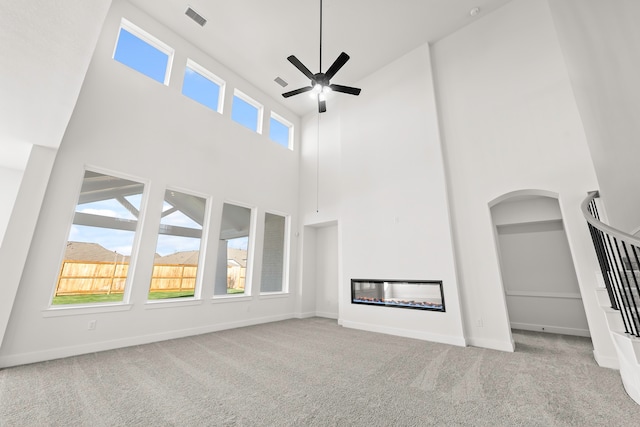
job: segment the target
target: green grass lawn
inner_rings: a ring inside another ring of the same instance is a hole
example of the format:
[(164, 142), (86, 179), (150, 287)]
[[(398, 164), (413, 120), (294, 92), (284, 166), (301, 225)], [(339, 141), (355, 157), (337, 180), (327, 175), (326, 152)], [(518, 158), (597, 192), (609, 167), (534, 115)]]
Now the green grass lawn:
[[(86, 295), (73, 295), (57, 296), (53, 298), (52, 305), (83, 304), (87, 304), (107, 302), (120, 302), (123, 298), (123, 294), (113, 294), (109, 295), (103, 294), (90, 294)], [(189, 291), (175, 292), (150, 292), (148, 298), (149, 300), (168, 299), (173, 298), (192, 297), (194, 294), (193, 290)]]
[(194, 297), (194, 291), (192, 290), (190, 291), (185, 291), (179, 292), (175, 291), (171, 292), (150, 292), (148, 296), (148, 300), (167, 299), (175, 298), (190, 297)]
[(90, 294), (88, 295), (71, 295), (57, 296), (53, 298), (52, 305), (80, 304), (84, 304), (106, 302), (118, 302), (123, 300), (123, 294), (112, 294), (108, 295), (104, 294)]
[[(87, 295), (73, 295), (57, 296), (53, 298), (52, 305), (85, 304), (108, 302), (121, 302), (123, 298), (123, 294), (113, 294), (109, 295), (103, 294), (89, 294)], [(147, 299), (151, 300), (168, 299), (190, 297), (194, 296), (193, 290), (179, 292), (175, 291), (165, 292), (150, 292)], [(227, 294), (239, 294), (244, 293), (244, 289), (227, 289)]]

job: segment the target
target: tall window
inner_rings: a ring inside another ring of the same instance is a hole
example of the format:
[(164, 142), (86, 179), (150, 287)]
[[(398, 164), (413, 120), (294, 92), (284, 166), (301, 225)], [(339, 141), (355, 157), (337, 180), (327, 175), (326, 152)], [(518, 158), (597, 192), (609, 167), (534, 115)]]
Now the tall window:
[(258, 133), (262, 133), (262, 117), (263, 107), (257, 102), (243, 93), (236, 89), (234, 95), (232, 109), (232, 120)]
[(165, 193), (163, 209), (156, 249), (152, 278), (148, 296), (149, 300), (187, 297), (193, 297), (196, 291), (198, 267), (206, 204), (206, 199), (169, 189)]
[(188, 59), (185, 71), (182, 90), (182, 94), (217, 112), (222, 113), (222, 105), (224, 82), (219, 78), (193, 61)]
[(86, 170), (84, 177), (55, 291), (52, 304), (85, 304), (122, 301), (127, 281), (130, 260), (140, 213), (141, 200), (144, 187), (142, 183)]
[(248, 293), (250, 284), (246, 282), (249, 265), (252, 210), (245, 207), (224, 203), (223, 210), (219, 243), (217, 268), (216, 270), (215, 295), (243, 294)]
[(292, 132), (293, 126), (287, 121), (281, 117), (276, 114), (272, 112), (271, 114), (269, 132), (269, 138), (273, 141), (287, 148), (291, 149), (292, 136)]
[(169, 77), (174, 50), (162, 42), (123, 18), (120, 28), (113, 57), (114, 59), (143, 74), (163, 84), (168, 84)]
[(286, 289), (285, 279), (286, 275), (285, 269), (287, 253), (286, 238), (287, 222), (286, 217), (274, 214), (266, 213), (265, 218), (263, 256), (261, 282), (261, 292), (281, 292)]

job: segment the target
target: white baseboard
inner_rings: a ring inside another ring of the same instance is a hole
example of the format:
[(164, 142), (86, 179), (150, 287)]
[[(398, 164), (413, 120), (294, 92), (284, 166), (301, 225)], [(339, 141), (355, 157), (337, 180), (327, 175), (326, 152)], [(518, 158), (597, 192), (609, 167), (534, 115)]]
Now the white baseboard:
[(464, 347), (468, 344), (463, 337), (436, 334), (420, 331), (398, 328), (389, 327), (380, 325), (375, 325), (364, 323), (342, 320), (340, 324), (344, 327), (386, 334), (436, 342)]
[(619, 370), (619, 361), (617, 357), (610, 357), (604, 356), (599, 353), (594, 349), (593, 354), (594, 358), (597, 364), (601, 367), (612, 369)]
[(472, 337), (467, 337), (467, 342), (470, 346), (489, 349), (507, 352), (515, 352), (515, 344), (513, 340), (507, 341), (502, 341), (482, 338)]
[(559, 334), (578, 336), (587, 337), (591, 337), (590, 333), (588, 329), (583, 329), (563, 327), (555, 326), (524, 323), (511, 322), (510, 325), (512, 329), (516, 329), (532, 331), (545, 332)]
[(320, 317), (332, 319), (338, 319), (338, 313), (328, 312), (315, 312), (315, 316), (318, 317)]
[(4, 368), (74, 356), (102, 351), (139, 345), (214, 332), (224, 330), (261, 324), (290, 319), (296, 317), (293, 313), (248, 319), (239, 321), (202, 326), (193, 328), (170, 331), (154, 334), (139, 336), (75, 346), (64, 347), (34, 352), (3, 356), (0, 357), (0, 368)]
[(304, 319), (313, 317), (317, 316), (315, 312), (305, 312), (303, 313), (298, 313), (294, 316), (299, 319)]
[(338, 313), (327, 312), (323, 312), (315, 311), (316, 312), (311, 312), (297, 313), (295, 317), (301, 319), (309, 318), (314, 317), (319, 317), (333, 319), (338, 319)]

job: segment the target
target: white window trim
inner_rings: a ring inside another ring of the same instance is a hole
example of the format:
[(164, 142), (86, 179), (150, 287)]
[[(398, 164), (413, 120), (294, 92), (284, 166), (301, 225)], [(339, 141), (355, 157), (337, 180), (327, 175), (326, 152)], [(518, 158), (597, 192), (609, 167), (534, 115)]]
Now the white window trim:
[[(58, 269), (52, 279), (53, 284), (47, 307), (43, 312), (64, 313), (51, 315), (85, 314), (84, 309), (90, 309), (87, 313), (111, 311), (122, 311), (131, 309), (130, 305), (131, 289), (136, 271), (137, 263), (141, 242), (141, 228), (145, 218), (149, 197), (149, 180), (103, 168), (90, 165), (86, 165), (82, 170), (82, 174), (75, 192), (76, 196), (73, 204), (68, 215), (68, 224), (58, 261)], [(86, 171), (108, 175), (137, 182), (143, 184), (144, 188), (141, 199), (140, 210), (140, 214), (137, 221), (127, 277), (124, 290), (122, 301), (109, 303), (100, 303), (57, 305), (52, 304), (55, 295), (59, 270), (64, 260), (66, 246), (73, 222), (84, 177)]]
[(223, 113), (224, 99), (225, 90), (226, 86), (226, 82), (219, 77), (214, 74), (194, 61), (188, 57), (185, 69), (189, 68), (193, 71), (199, 74), (203, 77), (220, 86), (217, 107), (217, 112), (221, 114)]
[(258, 111), (257, 123), (256, 127), (256, 131), (258, 134), (262, 134), (263, 128), (263, 123), (264, 109), (263, 105), (258, 102), (241, 91), (235, 87), (234, 92), (234, 97), (237, 97), (242, 100), (255, 107)]
[(101, 303), (97, 303), (94, 305), (65, 305), (53, 306), (41, 312), (43, 317), (47, 318), (80, 315), (103, 313), (128, 311), (132, 309), (133, 304), (113, 303), (109, 304)]
[(270, 118), (275, 120), (286, 126), (289, 130), (288, 135), (288, 144), (287, 148), (291, 150), (293, 150), (293, 143), (294, 125), (290, 122), (278, 114), (272, 111), (271, 110)]
[(112, 57), (114, 60), (119, 41), (119, 38), (122, 28), (164, 53), (168, 55), (168, 61), (163, 84), (168, 86), (172, 68), (175, 50), (146, 31), (137, 26), (126, 19), (122, 17), (120, 26), (117, 33), (116, 42), (113, 51)]
[(291, 296), (291, 293), (287, 292), (264, 292), (266, 293), (262, 293), (259, 295), (259, 299), (268, 299), (285, 298)]
[(290, 248), (290, 240), (291, 232), (290, 228), (291, 220), (291, 216), (285, 213), (276, 211), (266, 210), (264, 219), (266, 220), (266, 214), (270, 214), (280, 216), (285, 218), (284, 237), (283, 262), (282, 289), (281, 291), (260, 292), (260, 297), (272, 296), (289, 295)]
[[(207, 244), (210, 226), (211, 214), (212, 197), (204, 194), (174, 186), (167, 186), (163, 195), (163, 203), (165, 191), (176, 191), (188, 195), (201, 198), (205, 200), (204, 220), (202, 226), (202, 230), (200, 240), (198, 263), (194, 293), (193, 297), (153, 300), (148, 299), (149, 289), (147, 292), (147, 304), (157, 304), (164, 303), (176, 305), (180, 302), (197, 301), (201, 299), (204, 276), (203, 272), (205, 261)], [(156, 237), (156, 248), (157, 246), (157, 235)], [(157, 233), (159, 236), (159, 229)]]
[(234, 295), (215, 295), (212, 297), (210, 302), (215, 304), (220, 303), (234, 302), (249, 301), (253, 299), (253, 297), (249, 295), (239, 294)]
[(167, 299), (157, 300), (148, 300), (144, 305), (144, 309), (158, 309), (174, 307), (195, 306), (200, 305), (204, 302), (200, 299), (186, 298), (176, 298), (172, 300)]
[(223, 299), (227, 300), (234, 299), (240, 299), (245, 297), (250, 299), (252, 297), (253, 277), (254, 267), (255, 247), (257, 218), (257, 210), (255, 206), (232, 200), (224, 200), (222, 206), (222, 213), (219, 220), (222, 221), (222, 215), (224, 211), (224, 204), (228, 204), (250, 209), (250, 223), (248, 244), (247, 251), (248, 261), (245, 274), (245, 292), (241, 294), (220, 294), (218, 295), (214, 294), (213, 299)]

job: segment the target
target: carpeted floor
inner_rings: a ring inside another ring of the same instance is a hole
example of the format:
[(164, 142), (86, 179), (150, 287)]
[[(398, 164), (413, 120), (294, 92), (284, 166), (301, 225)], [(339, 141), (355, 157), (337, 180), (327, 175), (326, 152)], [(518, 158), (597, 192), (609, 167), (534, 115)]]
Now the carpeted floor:
[(314, 318), (279, 322), (0, 370), (0, 426), (409, 426), (448, 425), (465, 426), (628, 426), (640, 423), (640, 407), (625, 394), (618, 371), (600, 368), (593, 362), (591, 341), (585, 338), (518, 331), (513, 332), (518, 347), (514, 354), (470, 347), (464, 348), (342, 328), (333, 320)]

